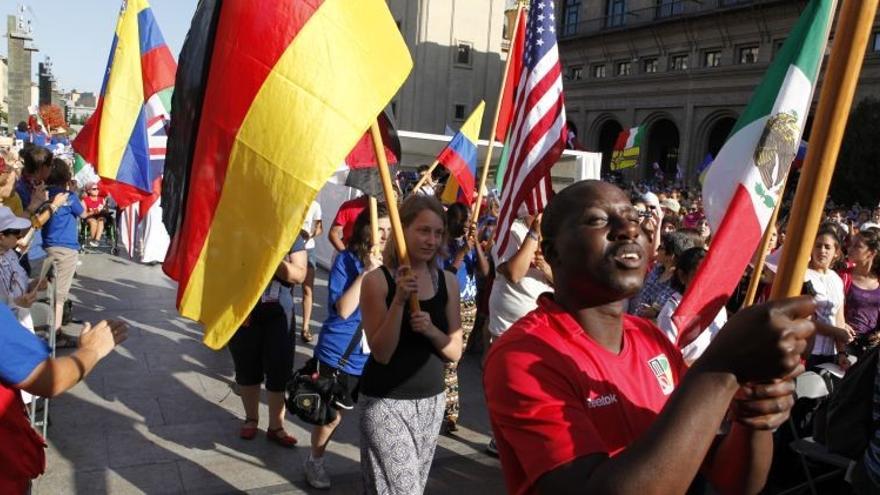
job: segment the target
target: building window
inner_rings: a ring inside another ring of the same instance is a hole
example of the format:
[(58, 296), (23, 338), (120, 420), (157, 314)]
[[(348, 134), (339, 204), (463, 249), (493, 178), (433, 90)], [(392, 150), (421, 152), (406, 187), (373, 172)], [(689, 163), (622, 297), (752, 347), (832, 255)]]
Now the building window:
[(721, 65), (721, 50), (712, 50), (704, 52), (704, 67), (717, 67)]
[(456, 57), (455, 61), (456, 65), (466, 66), (470, 67), (472, 63), (471, 57), (472, 51), (472, 45), (468, 43), (459, 42), (456, 48)]
[(874, 34), (873, 42), (872, 44), (872, 48), (873, 52), (878, 53), (880, 53), (880, 32)]
[(670, 70), (679, 71), (683, 71), (688, 69), (688, 54), (681, 54), (679, 55), (672, 55), (670, 58)]
[(594, 65), (592, 68), (592, 74), (594, 78), (605, 78), (606, 76), (606, 67), (603, 63), (598, 65)]
[(616, 68), (617, 69), (616, 74), (619, 76), (626, 76), (631, 75), (632, 69), (631, 62), (618, 62)]
[(643, 73), (654, 73), (658, 72), (658, 58), (649, 58), (644, 60), (643, 65)]
[(563, 16), (562, 20), (563, 24), (562, 29), (562, 36), (574, 35), (577, 31), (578, 20), (581, 4), (581, 0), (564, 0)]
[(583, 80), (583, 66), (573, 66), (569, 68), (569, 79), (574, 81)]
[(454, 119), (458, 121), (463, 121), (466, 117), (466, 106), (462, 104), (456, 104), (454, 107)]
[(683, 0), (656, 0), (656, 17), (659, 18), (668, 17), (680, 14), (683, 12)]
[(746, 47), (741, 47), (739, 50), (739, 64), (752, 64), (757, 63), (758, 59), (759, 51), (759, 46), (748, 46)]
[(621, 26), (625, 24), (626, 14), (626, 0), (607, 0), (606, 17), (606, 27), (610, 27)]

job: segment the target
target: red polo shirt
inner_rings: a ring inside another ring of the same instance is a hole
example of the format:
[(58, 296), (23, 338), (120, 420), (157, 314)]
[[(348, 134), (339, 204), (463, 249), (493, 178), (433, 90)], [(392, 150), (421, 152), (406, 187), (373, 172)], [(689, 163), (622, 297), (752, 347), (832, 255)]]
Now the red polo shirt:
[(343, 241), (346, 245), (353, 234), (354, 225), (358, 216), (364, 210), (369, 206), (369, 198), (365, 195), (354, 199), (343, 202), (339, 208), (333, 222), (332, 226), (341, 226), (343, 229)]
[(577, 458), (591, 454), (616, 455), (644, 433), (658, 415), (686, 368), (679, 352), (655, 325), (644, 319), (629, 315), (624, 316), (622, 352), (617, 355), (605, 349), (585, 333), (576, 321), (546, 294), (538, 299), (538, 308), (515, 323), (491, 348), (484, 373), (484, 387), (492, 425), (509, 493), (529, 495), (536, 480), (546, 473)]

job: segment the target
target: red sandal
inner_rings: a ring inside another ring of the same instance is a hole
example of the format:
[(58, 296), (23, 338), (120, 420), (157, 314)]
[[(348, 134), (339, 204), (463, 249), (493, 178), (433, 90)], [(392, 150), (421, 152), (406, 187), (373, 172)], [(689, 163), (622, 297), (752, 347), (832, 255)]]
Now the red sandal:
[(287, 434), (282, 426), (276, 429), (268, 428), (267, 431), (267, 440), (277, 444), (278, 445), (287, 448), (293, 448), (298, 442), (296, 438)]
[[(246, 418), (245, 423), (241, 426), (239, 434), (240, 438), (247, 440), (251, 440), (255, 438), (257, 434), (258, 430), (258, 419), (250, 418)], [(250, 426), (249, 423), (253, 423), (253, 426)]]

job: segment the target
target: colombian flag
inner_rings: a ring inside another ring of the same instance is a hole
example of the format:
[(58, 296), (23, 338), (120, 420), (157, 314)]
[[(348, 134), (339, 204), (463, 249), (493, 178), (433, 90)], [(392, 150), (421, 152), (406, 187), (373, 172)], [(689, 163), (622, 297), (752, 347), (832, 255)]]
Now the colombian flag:
[(410, 55), (384, 0), (277, 0), (259, 3), (259, 9), (252, 0), (200, 1), (182, 52), (173, 107), (175, 120), (170, 129), (168, 157), (162, 202), (172, 207), (164, 219), (174, 238), (163, 268), (167, 274), (179, 282), (178, 307), (182, 315), (205, 324), (205, 344), (217, 350), (225, 345), (248, 315), (296, 238), (310, 202), (402, 85), (413, 65)]
[(97, 108), (73, 143), (74, 148), (88, 162), (94, 166), (108, 189), (121, 207), (149, 196), (162, 173), (165, 159), (166, 127), (170, 119), (169, 112), (177, 65), (163, 38), (147, 0), (123, 0)]
[(472, 205), (475, 199), (476, 177), (477, 145), (479, 133), (484, 111), (485, 103), (482, 100), (447, 146), (438, 156), (437, 161), (447, 168), (451, 174), (441, 197), (443, 203), (450, 204), (460, 200), (468, 206)]

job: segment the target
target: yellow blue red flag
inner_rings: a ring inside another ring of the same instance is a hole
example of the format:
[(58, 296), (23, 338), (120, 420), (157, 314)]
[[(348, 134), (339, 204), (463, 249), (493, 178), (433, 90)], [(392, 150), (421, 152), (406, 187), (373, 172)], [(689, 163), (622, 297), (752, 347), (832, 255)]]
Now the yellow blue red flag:
[(438, 156), (437, 161), (447, 168), (451, 174), (440, 200), (448, 204), (460, 201), (470, 206), (475, 200), (476, 175), (477, 147), (480, 128), (484, 111), (485, 103), (481, 101), (449, 143)]
[(155, 182), (161, 177), (164, 165), (168, 125), (170, 121), (170, 105), (177, 65), (165, 42), (151, 8), (146, 0), (123, 0), (117, 24), (97, 108), (73, 143), (75, 149), (85, 160), (93, 165), (121, 206), (152, 194)]

